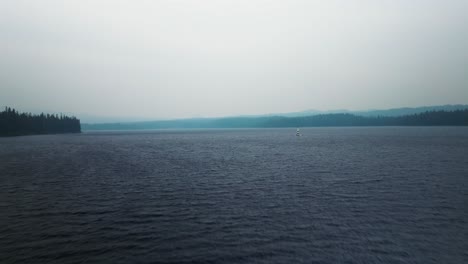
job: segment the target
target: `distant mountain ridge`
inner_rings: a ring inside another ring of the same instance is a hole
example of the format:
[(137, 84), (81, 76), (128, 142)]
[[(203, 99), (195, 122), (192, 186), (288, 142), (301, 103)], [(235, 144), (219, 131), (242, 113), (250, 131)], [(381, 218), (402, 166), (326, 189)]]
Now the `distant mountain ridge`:
[(242, 117), (208, 118), (188, 119), (157, 121), (125, 123), (91, 124), (83, 124), (83, 130), (131, 130), (154, 129), (185, 129), (208, 128), (263, 128), (286, 127), (308, 127), (331, 126), (468, 126), (468, 108), (461, 110), (434, 110), (422, 112), (414, 114), (392, 116), (382, 114), (376, 110), (373, 115), (366, 116), (347, 113), (337, 113), (290, 117), (280, 116)]
[(425, 112), (430, 111), (451, 111), (468, 109), (468, 105), (462, 104), (458, 104), (454, 105), (443, 105), (433, 106), (411, 107), (396, 108), (386, 109), (365, 110), (353, 111), (344, 109), (332, 110), (325, 111), (312, 109), (298, 112), (283, 113), (260, 115), (258, 116), (273, 116), (296, 117), (307, 116), (323, 114), (327, 114), (346, 113), (358, 115), (363, 116), (398, 116), (416, 114)]
[(396, 108), (384, 110), (377, 110), (359, 111), (351, 112), (354, 114), (365, 116), (396, 116), (409, 115), (421, 113), (431, 111), (450, 111), (463, 110), (468, 109), (468, 105), (456, 104), (458, 105), (451, 105), (431, 106), (427, 106), (411, 108), (407, 107), (403, 108)]
[[(468, 109), (468, 104), (457, 104), (455, 105), (443, 105), (433, 106), (411, 107), (384, 109), (359, 110), (355, 111), (343, 109), (329, 110), (321, 110), (311, 109), (303, 111), (294, 112), (248, 115), (242, 115), (219, 117), (197, 117), (173, 119), (153, 119), (146, 117), (145, 118), (139, 117), (109, 117), (95, 116), (88, 114), (79, 114), (82, 123), (89, 124), (127, 123), (147, 122), (156, 121), (191, 120), (212, 119), (246, 117), (250, 118), (259, 117), (271, 117), (275, 116), (288, 117), (301, 117), (324, 114), (348, 113), (363, 116), (395, 116), (415, 114), (430, 111), (450, 111)], [(68, 115), (72, 113), (64, 113)]]

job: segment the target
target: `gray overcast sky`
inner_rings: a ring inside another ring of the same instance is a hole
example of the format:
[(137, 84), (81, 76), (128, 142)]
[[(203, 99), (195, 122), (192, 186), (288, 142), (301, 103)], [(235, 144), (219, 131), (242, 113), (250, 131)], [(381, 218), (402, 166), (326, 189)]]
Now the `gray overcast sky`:
[(442, 104), (468, 103), (468, 1), (446, 0), (333, 0), (313, 1), (275, 0), (271, 1), (249, 0), (224, 1), (220, 0), (178, 1), (56, 0), (27, 1), (17, 0), (0, 0), (0, 105), (8, 105), (23, 110), (65, 112), (103, 116), (158, 118), (237, 115), (295, 111), (309, 109), (361, 109)]

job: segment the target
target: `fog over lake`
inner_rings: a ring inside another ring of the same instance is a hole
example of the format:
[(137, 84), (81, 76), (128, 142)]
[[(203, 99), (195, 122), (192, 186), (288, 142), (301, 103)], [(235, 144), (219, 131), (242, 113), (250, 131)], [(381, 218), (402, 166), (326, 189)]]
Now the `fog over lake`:
[(136, 0), (0, 0), (0, 263), (204, 263), (390, 263), (452, 264), (468, 263), (468, 0)]
[(83, 117), (102, 117), (98, 120), (139, 120), (277, 113), (300, 111), (309, 109), (330, 110), (339, 109), (358, 110), (450, 104), (464, 104), (468, 102), (467, 75), (468, 47), (468, 1), (404, 0), (389, 1), (357, 0), (345, 1), (267, 0), (141, 1), (106, 0), (90, 1), (66, 1), (53, 0), (31, 1), (0, 1), (0, 106), (6, 105), (26, 111), (68, 113)]

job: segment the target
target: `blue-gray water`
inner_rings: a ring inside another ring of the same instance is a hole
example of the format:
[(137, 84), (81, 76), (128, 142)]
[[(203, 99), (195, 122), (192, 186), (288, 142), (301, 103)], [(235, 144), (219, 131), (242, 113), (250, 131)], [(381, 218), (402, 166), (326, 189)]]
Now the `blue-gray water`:
[(296, 129), (118, 132), (0, 138), (0, 263), (332, 263), (468, 263), (468, 128), (391, 127), (387, 128), (318, 128), (302, 129), (303, 137), (295, 137)]

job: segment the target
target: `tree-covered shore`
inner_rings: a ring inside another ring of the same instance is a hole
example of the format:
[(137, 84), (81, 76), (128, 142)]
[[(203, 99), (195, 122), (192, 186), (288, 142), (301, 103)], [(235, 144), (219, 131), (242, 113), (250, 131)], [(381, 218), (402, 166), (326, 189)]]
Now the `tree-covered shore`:
[(449, 111), (429, 111), (417, 114), (397, 116), (382, 116), (368, 117), (346, 113), (313, 115), (309, 116), (297, 117), (272, 116), (264, 117), (242, 117), (220, 118), (211, 118), (172, 120), (141, 122), (115, 123), (91, 124), (83, 124), (83, 130), (128, 130), (151, 129), (170, 129), (213, 128), (270, 128), (293, 127), (318, 127), (361, 126), (468, 126), (468, 109), (463, 110)]
[(75, 133), (81, 133), (81, 127), (80, 120), (75, 117), (70, 117), (65, 115), (47, 114), (42, 113), (38, 115), (36, 115), (29, 113), (20, 113), (14, 109), (7, 107), (2, 111), (0, 113), (0, 136), (16, 136), (25, 135), (48, 134)]

